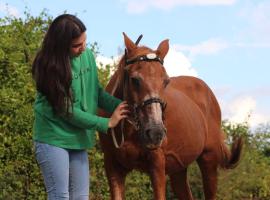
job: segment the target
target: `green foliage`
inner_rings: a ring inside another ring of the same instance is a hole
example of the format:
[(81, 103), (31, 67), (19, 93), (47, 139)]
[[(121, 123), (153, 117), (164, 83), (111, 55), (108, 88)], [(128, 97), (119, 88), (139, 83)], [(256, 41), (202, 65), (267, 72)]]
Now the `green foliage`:
[(12, 17), (8, 16), (0, 20), (0, 111), (0, 199), (44, 199), (45, 193), (42, 178), (34, 157), (32, 146), (32, 130), (33, 118), (32, 105), (34, 101), (35, 92), (30, 71), (33, 58), (38, 48), (51, 19), (46, 13), (42, 12), (38, 17), (33, 17), (29, 14), (25, 12), (25, 19)]
[[(32, 141), (32, 132), (33, 116), (32, 105), (34, 101), (35, 91), (30, 71), (33, 58), (38, 49), (51, 18), (46, 12), (42, 12), (39, 16), (35, 17), (26, 12), (24, 19), (20, 18), (7, 17), (0, 19), (0, 135), (0, 199), (12, 200), (23, 199), (31, 200), (42, 199), (46, 199), (46, 195), (42, 177), (34, 156)], [(245, 140), (245, 144), (241, 161), (239, 165), (236, 169), (227, 171), (220, 171), (218, 193), (218, 199), (230, 200), (237, 199), (270, 199), (270, 159), (270, 124), (264, 125), (251, 132), (247, 124), (243, 124), (233, 125), (224, 121), (223, 128), (224, 132), (228, 134), (228, 144), (230, 145), (233, 139), (239, 136), (243, 136)], [(91, 168), (91, 199), (109, 199), (109, 190), (103, 164), (103, 155), (100, 150), (99, 143), (95, 148), (89, 151), (90, 164)], [(126, 183), (126, 199), (152, 199), (152, 190), (150, 181), (148, 176), (134, 171), (127, 176)], [(189, 179), (193, 194), (198, 199), (203, 199), (201, 176), (196, 164), (192, 164), (189, 168)], [(105, 86), (109, 78), (111, 69), (115, 66), (104, 66), (99, 69), (99, 78), (102, 85)], [(169, 184), (167, 186), (167, 199), (173, 199)], [(90, 46), (97, 55), (99, 53), (97, 44), (95, 43)]]
[(233, 199), (270, 199), (270, 187), (269, 189), (270, 181), (270, 168), (269, 170), (270, 159), (264, 156), (261, 152), (256, 149), (251, 148), (250, 146), (246, 145), (244, 149), (244, 153), (243, 154), (242, 159), (239, 165), (236, 169), (228, 171), (220, 171), (219, 184), (219, 188), (218, 199), (222, 199), (226, 200)]
[(249, 143), (253, 144), (253, 147), (263, 153), (266, 157), (270, 157), (270, 124), (265, 124), (267, 125), (261, 125), (255, 130), (256, 134), (252, 135), (252, 141)]
[(129, 174), (128, 174), (126, 182), (126, 198), (129, 199), (153, 199), (153, 192), (149, 177), (145, 174), (143, 174), (137, 171), (133, 171)]
[(91, 190), (90, 191), (90, 195), (91, 199), (95, 200), (108, 199), (109, 199), (109, 190), (107, 181), (104, 168), (103, 159), (103, 155), (100, 151), (100, 148), (98, 147), (95, 148), (89, 151), (90, 169), (90, 186)]
[[(110, 78), (110, 76), (116, 69), (116, 64), (110, 65), (105, 65), (102, 63), (97, 63), (98, 71), (98, 76), (100, 83), (101, 84), (103, 88), (105, 88)], [(95, 57), (96, 58), (99, 54), (99, 47), (97, 43), (97, 42), (92, 43), (94, 44), (90, 44), (90, 47)]]
[(105, 67), (103, 66), (99, 67), (98, 74), (99, 80), (103, 88), (105, 88), (105, 87), (107, 84), (108, 80), (110, 76), (111, 65), (110, 67), (110, 65), (106, 65)]
[[(219, 170), (219, 179), (217, 199), (225, 200), (246, 199), (258, 199), (263, 200), (270, 199), (270, 187), (269, 189), (270, 181), (270, 167), (269, 169), (270, 161), (270, 157), (265, 154), (266, 151), (269, 147), (269, 126), (267, 125), (262, 126), (253, 132), (252, 133), (246, 123), (240, 124), (232, 124), (225, 121), (223, 124), (223, 129), (226, 134), (227, 132), (227, 140), (228, 144), (232, 144), (232, 139), (237, 137), (242, 136), (245, 142), (244, 143), (242, 156), (239, 165), (236, 169), (230, 170)], [(198, 167), (193, 164), (190, 169), (189, 174), (190, 179), (190, 183), (194, 197), (198, 199), (203, 199), (203, 192), (201, 180), (201, 176)]]

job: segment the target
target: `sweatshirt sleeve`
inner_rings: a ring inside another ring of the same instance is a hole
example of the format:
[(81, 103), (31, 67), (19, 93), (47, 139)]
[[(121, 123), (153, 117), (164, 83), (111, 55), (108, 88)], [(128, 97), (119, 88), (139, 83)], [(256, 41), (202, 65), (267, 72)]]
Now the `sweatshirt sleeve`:
[(74, 105), (73, 110), (71, 116), (62, 116), (63, 119), (71, 124), (80, 128), (89, 129), (94, 129), (100, 132), (106, 133), (108, 129), (109, 118), (100, 117), (96, 115), (88, 113), (82, 110), (77, 108)]
[(39, 95), (35, 103), (35, 111), (39, 113), (51, 121), (54, 121), (63, 120), (76, 127), (86, 129), (96, 129), (96, 130), (101, 132), (106, 133), (108, 129), (109, 118), (100, 117), (94, 114), (93, 114), (86, 112), (79, 108), (78, 103), (80, 102), (75, 102), (73, 105), (73, 109), (70, 115), (70, 116), (54, 114), (52, 108), (46, 99), (45, 96)]
[(98, 107), (101, 108), (110, 113), (113, 113), (116, 108), (116, 107), (123, 101), (111, 95), (102, 88), (100, 84), (99, 83), (98, 94)]
[[(94, 129), (100, 132), (106, 133), (108, 129), (109, 118), (101, 117), (97, 115), (86, 112), (79, 108), (81, 107), (75, 104), (80, 102), (75, 102), (73, 106), (73, 110), (71, 116), (63, 118), (66, 120), (71, 124), (80, 128), (89, 129)], [(101, 87), (99, 83), (98, 84), (98, 107), (101, 108), (110, 113), (114, 113), (113, 112), (117, 106), (121, 103), (121, 100), (113, 96), (108, 93)]]

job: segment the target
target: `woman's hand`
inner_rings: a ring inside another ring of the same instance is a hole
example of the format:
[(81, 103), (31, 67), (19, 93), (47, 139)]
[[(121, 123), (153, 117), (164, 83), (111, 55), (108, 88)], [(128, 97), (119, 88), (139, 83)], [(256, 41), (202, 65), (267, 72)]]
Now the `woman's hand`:
[(120, 103), (114, 111), (109, 121), (109, 125), (108, 123), (109, 128), (113, 128), (117, 126), (117, 125), (122, 119), (127, 118), (128, 112), (129, 114), (128, 106), (127, 102), (124, 101)]

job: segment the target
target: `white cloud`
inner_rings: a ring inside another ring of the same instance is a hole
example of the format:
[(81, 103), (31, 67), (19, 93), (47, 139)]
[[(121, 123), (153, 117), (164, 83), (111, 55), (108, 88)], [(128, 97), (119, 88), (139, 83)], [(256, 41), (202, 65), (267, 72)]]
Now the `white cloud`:
[(246, 48), (270, 48), (270, 42), (255, 42), (253, 43), (235, 43), (234, 45), (235, 47)]
[(242, 42), (230, 43), (220, 38), (212, 38), (194, 45), (186, 45), (178, 44), (174, 45), (174, 48), (178, 51), (184, 52), (187, 53), (188, 57), (189, 60), (193, 60), (196, 56), (201, 55), (214, 55), (226, 49), (231, 48), (270, 48), (270, 40), (267, 44), (267, 42), (260, 42), (246, 43)]
[(179, 44), (174, 46), (177, 50), (187, 52), (189, 56), (190, 59), (193, 59), (195, 56), (200, 55), (210, 55), (215, 54), (229, 47), (229, 44), (225, 41), (221, 39), (217, 38), (213, 38), (195, 45), (181, 45)]
[(153, 7), (158, 9), (167, 10), (174, 8), (172, 7), (181, 6), (188, 6), (186, 5), (193, 6), (199, 6), (218, 5), (232, 5), (237, 1), (235, 0), (128, 0), (124, 1), (121, 1), (127, 4), (127, 11), (130, 13), (136, 14), (137, 13), (141, 13)]
[(184, 54), (179, 51), (176, 51), (172, 46), (164, 60), (164, 65), (167, 72), (170, 77), (174, 76), (185, 75), (195, 76), (197, 77), (198, 75), (195, 69), (191, 67), (191, 63), (188, 58), (184, 56)]
[[(177, 51), (179, 51), (187, 53), (189, 60), (193, 60), (196, 56), (201, 55), (214, 55), (226, 49), (231, 48), (270, 48), (270, 38), (268, 43), (264, 41), (252, 42), (248, 42), (250, 43), (244, 42), (229, 42), (221, 38), (211, 38), (209, 39), (201, 42), (197, 44), (191, 45), (175, 44), (174, 47)], [(269, 38), (270, 32), (270, 30), (268, 35), (268, 39)]]
[(20, 14), (17, 8), (8, 4), (3, 4), (5, 3), (0, 2), (0, 12), (3, 12), (11, 16), (18, 17), (19, 17)]
[[(223, 94), (223, 97), (218, 97), (222, 112), (222, 118), (228, 120), (232, 123), (239, 123), (248, 122), (248, 123), (252, 129), (260, 124), (269, 122), (270, 120), (269, 112), (260, 109), (258, 103), (258, 97), (243, 95), (245, 96), (238, 96), (235, 98), (231, 99), (227, 99), (223, 98), (225, 94)], [(221, 95), (220, 93), (219, 96)]]
[(240, 97), (236, 99), (235, 99), (231, 102), (230, 103), (227, 108), (228, 109), (227, 113), (229, 116), (230, 121), (237, 123), (242, 123), (249, 120), (250, 117), (256, 108), (256, 100), (253, 98), (249, 96), (245, 97)]

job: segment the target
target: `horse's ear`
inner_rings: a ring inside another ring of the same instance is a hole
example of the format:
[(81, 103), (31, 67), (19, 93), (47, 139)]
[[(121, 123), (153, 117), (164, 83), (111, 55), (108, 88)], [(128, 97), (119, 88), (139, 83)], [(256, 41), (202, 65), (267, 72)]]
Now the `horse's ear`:
[(168, 52), (169, 48), (169, 40), (167, 39), (163, 41), (159, 44), (157, 51), (157, 53), (161, 59), (165, 59), (164, 58)]
[(128, 52), (128, 53), (137, 47), (135, 43), (123, 32), (125, 45)]

